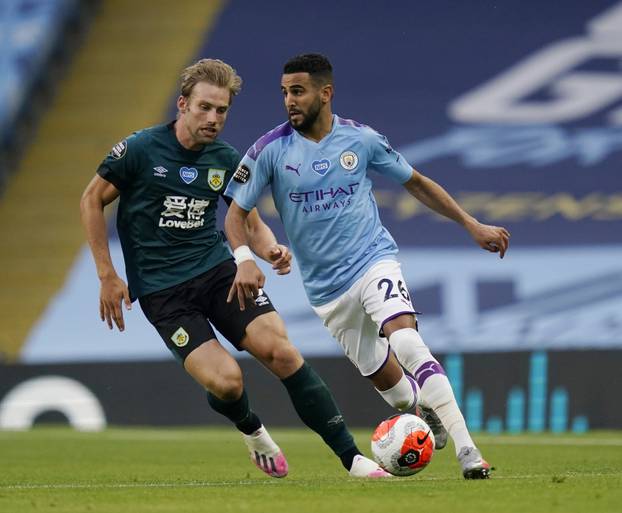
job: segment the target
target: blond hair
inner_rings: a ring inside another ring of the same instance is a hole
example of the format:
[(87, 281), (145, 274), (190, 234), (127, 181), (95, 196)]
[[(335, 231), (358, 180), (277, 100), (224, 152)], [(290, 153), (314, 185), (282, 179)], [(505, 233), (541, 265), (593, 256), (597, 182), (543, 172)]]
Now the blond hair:
[(227, 88), (230, 92), (231, 99), (241, 91), (242, 79), (230, 65), (218, 59), (202, 59), (183, 70), (181, 76), (181, 95), (186, 97), (190, 96), (196, 83), (205, 81), (218, 87)]

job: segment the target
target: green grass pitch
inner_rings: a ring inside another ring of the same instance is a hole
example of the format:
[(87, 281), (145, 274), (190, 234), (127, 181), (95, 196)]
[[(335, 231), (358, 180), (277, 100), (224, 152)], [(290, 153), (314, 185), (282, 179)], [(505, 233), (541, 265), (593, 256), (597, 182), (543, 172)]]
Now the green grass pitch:
[[(82, 512), (140, 513), (145, 512), (268, 512), (273, 513), (340, 512), (375, 512), (404, 511), (421, 513), (484, 512), (531, 512), (622, 512), (622, 432), (613, 432), (578, 435), (512, 435), (476, 437), (486, 457), (497, 469), (488, 481), (466, 481), (462, 479), (452, 446), (437, 452), (428, 468), (416, 476), (379, 481), (351, 479), (335, 458), (316, 435), (304, 429), (274, 429), (270, 431), (284, 451), (290, 464), (290, 475), (283, 479), (268, 478), (251, 465), (239, 434), (232, 429), (110, 429), (101, 433), (79, 433), (63, 427), (41, 427), (28, 432), (0, 432), (0, 513), (51, 512), (63, 513)], [(370, 430), (354, 430), (360, 448), (369, 455)]]

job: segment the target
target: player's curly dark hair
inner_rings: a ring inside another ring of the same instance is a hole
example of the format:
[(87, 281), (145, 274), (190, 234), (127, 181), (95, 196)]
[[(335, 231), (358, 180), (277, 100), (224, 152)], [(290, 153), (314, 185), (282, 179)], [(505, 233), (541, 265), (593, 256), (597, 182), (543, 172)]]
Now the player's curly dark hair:
[(328, 58), (323, 55), (311, 53), (309, 54), (302, 54), (294, 57), (285, 63), (283, 70), (283, 74), (302, 73), (307, 72), (314, 81), (324, 84), (328, 83), (332, 83), (333, 78), (332, 73), (332, 66)]

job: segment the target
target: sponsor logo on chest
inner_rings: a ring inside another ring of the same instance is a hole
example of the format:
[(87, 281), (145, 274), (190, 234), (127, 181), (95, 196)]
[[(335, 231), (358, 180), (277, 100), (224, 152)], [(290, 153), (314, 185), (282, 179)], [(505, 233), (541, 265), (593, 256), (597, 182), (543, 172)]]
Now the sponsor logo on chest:
[(167, 195), (163, 204), (164, 209), (160, 214), (158, 226), (164, 228), (195, 229), (204, 226), (205, 222), (204, 218), (206, 208), (210, 205), (210, 200), (206, 200), (177, 195)]

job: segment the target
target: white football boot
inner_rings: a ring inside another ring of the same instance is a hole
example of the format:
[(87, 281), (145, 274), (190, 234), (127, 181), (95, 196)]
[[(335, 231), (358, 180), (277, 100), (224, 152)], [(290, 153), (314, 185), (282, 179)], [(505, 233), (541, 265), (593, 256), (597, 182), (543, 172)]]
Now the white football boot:
[(462, 468), (463, 477), (466, 479), (486, 479), (490, 477), (490, 471), (493, 470), (488, 462), (484, 460), (479, 450), (475, 447), (462, 447), (457, 456)]
[(244, 441), (249, 449), (251, 461), (261, 470), (269, 476), (279, 478), (285, 477), (288, 473), (288, 464), (283, 453), (275, 442), (273, 441), (263, 424), (259, 429), (250, 435), (242, 434)]
[(351, 467), (349, 473), (351, 477), (362, 478), (386, 478), (393, 477), (392, 475), (381, 468), (373, 461), (359, 454), (355, 456)]

